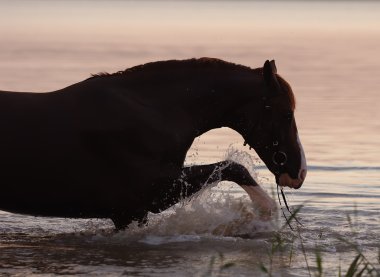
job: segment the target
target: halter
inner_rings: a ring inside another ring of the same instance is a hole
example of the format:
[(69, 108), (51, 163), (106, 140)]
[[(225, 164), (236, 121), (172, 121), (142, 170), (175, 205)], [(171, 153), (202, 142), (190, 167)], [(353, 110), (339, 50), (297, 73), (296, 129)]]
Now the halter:
[[(272, 141), (271, 148), (273, 151), (272, 157), (272, 161), (274, 165), (275, 170), (275, 174), (279, 176), (283, 171), (283, 169), (287, 162), (288, 158), (287, 159), (287, 154), (283, 151), (280, 150), (280, 144), (278, 138), (278, 134), (277, 136), (276, 131), (274, 128), (271, 130), (272, 136)], [(254, 136), (254, 132), (262, 123), (265, 118), (266, 111), (272, 108), (271, 106), (267, 104), (267, 100), (265, 96), (261, 98), (263, 102), (262, 115), (263, 115), (259, 123), (252, 126), (251, 130), (247, 132), (246, 138), (248, 139), (253, 136)], [(247, 142), (245, 140), (244, 145), (247, 145)], [(258, 144), (257, 147), (263, 147)], [(268, 144), (266, 147), (269, 148)]]
[[(285, 152), (280, 150), (280, 144), (275, 131), (273, 127), (272, 133), (273, 135), (271, 148), (272, 146), (273, 153), (272, 157), (272, 161), (274, 165), (274, 171), (275, 175), (279, 177), (283, 171), (288, 159)], [(291, 230), (294, 230), (290, 223), (293, 218), (299, 225), (303, 226), (301, 222), (297, 219), (296, 214), (291, 211), (288, 205), (285, 194), (282, 187), (281, 188), (277, 182), (277, 194), (282, 213), (285, 219), (287, 224)], [(263, 105), (263, 110), (262, 114), (265, 115), (265, 111), (272, 108), (267, 102), (266, 96), (262, 97)], [(283, 209), (280, 197), (280, 192), (286, 208), (290, 215), (289, 219), (285, 213), (284, 209)], [(247, 134), (247, 139), (254, 135), (255, 125), (251, 129)], [(247, 142), (245, 140), (244, 145), (247, 145)], [(257, 123), (260, 124), (262, 122), (263, 118), (262, 118), (261, 122)]]
[(281, 173), (283, 168), (287, 162), (287, 156), (285, 152), (279, 150), (279, 144), (278, 140), (274, 140), (272, 144), (272, 148), (274, 151), (273, 155), (272, 156), (272, 161), (275, 166), (275, 172), (278, 176)]

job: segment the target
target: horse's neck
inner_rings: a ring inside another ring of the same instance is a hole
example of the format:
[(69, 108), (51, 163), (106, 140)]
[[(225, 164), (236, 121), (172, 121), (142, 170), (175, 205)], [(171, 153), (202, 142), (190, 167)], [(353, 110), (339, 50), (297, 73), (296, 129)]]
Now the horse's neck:
[(241, 131), (238, 125), (239, 118), (237, 118), (240, 110), (249, 103), (249, 107), (253, 109), (260, 106), (262, 97), (261, 87), (262, 85), (260, 78), (254, 77), (244, 79), (238, 78), (227, 81), (225, 80), (220, 80), (220, 84), (213, 87), (208, 87), (205, 91), (204, 95), (200, 96), (198, 101), (190, 101), (186, 104), (191, 108), (188, 109), (195, 120), (197, 125), (199, 135), (212, 129), (224, 127), (228, 127), (236, 131), (241, 132)]
[[(188, 119), (194, 123), (194, 131), (196, 135), (200, 135), (212, 129), (223, 127), (229, 127), (238, 131), (235, 125), (236, 121), (234, 115), (239, 108), (245, 105), (253, 99), (258, 98), (261, 91), (262, 81), (262, 77), (253, 71), (245, 70), (240, 71), (238, 70), (233, 71), (223, 69), (197, 68), (195, 69), (177, 70), (175, 68), (171, 70), (139, 72), (138, 74), (131, 73), (126, 76), (120, 75), (90, 79), (90, 82), (99, 82), (99, 86), (112, 86), (117, 87), (116, 91), (127, 89), (129, 97), (134, 97), (140, 102), (144, 102), (146, 106), (158, 107), (161, 109), (171, 109), (174, 105), (188, 115)], [(170, 75), (170, 81), (167, 80)], [(178, 120), (177, 117), (172, 120)]]

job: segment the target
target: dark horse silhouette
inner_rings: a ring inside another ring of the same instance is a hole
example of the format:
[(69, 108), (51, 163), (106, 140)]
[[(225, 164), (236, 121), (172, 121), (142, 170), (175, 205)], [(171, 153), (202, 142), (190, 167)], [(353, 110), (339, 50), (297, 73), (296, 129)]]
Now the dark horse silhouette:
[(278, 185), (299, 188), (306, 177), (306, 162), (297, 131), (294, 115), (295, 102), (293, 93), (288, 83), (277, 74), (274, 61), (266, 61), (263, 68), (254, 69), (210, 58), (202, 58), (179, 61), (173, 60), (145, 64), (112, 74), (102, 73), (60, 90), (48, 93), (0, 92), (0, 209), (11, 212), (42, 216), (111, 218), (117, 228), (124, 228), (133, 220), (144, 221), (148, 212), (158, 212), (197, 192), (207, 183), (219, 180), (229, 180), (241, 185), (253, 199), (258, 201), (265, 208), (272, 209), (274, 204), (260, 188), (243, 166), (234, 162), (224, 161), (215, 164), (184, 167), (185, 156), (195, 137), (213, 128), (229, 127), (241, 134), (247, 144), (255, 150), (275, 177)]

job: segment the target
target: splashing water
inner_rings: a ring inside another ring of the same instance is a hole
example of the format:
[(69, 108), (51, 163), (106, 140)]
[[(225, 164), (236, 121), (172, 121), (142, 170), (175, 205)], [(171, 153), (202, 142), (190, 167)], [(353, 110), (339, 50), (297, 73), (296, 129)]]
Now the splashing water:
[[(144, 227), (139, 227), (136, 221), (129, 225), (127, 230), (120, 232), (114, 236), (118, 238), (129, 237), (127, 238), (135, 237), (141, 242), (149, 244), (158, 244), (182, 241), (189, 241), (198, 240), (202, 237), (218, 236), (229, 237), (254, 237), (257, 233), (271, 231), (276, 228), (276, 221), (264, 221), (260, 219), (258, 211), (246, 193), (237, 185), (231, 182), (224, 182), (208, 184), (205, 188), (195, 195), (158, 214), (149, 213), (147, 223)], [(255, 169), (255, 160), (247, 153), (230, 146), (226, 152), (225, 159), (239, 163), (245, 166), (256, 180), (258, 175)]]

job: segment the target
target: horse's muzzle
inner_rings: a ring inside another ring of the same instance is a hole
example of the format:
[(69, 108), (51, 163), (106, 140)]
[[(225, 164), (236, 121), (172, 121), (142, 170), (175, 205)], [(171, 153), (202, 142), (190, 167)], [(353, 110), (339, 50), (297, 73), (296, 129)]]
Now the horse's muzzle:
[(301, 178), (294, 179), (290, 177), (288, 173), (282, 173), (281, 175), (277, 176), (276, 177), (276, 183), (283, 187), (289, 187), (295, 189), (299, 189), (302, 185), (305, 179), (306, 175), (306, 170), (305, 172), (301, 172), (300, 177)]

